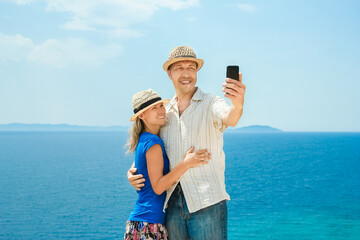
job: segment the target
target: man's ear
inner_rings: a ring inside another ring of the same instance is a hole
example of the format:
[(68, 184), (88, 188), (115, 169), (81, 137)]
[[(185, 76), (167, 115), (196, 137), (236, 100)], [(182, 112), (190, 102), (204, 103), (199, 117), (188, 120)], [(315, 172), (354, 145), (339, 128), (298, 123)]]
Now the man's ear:
[(170, 79), (171, 72), (170, 68), (172, 67), (170, 65), (167, 71), (167, 73)]

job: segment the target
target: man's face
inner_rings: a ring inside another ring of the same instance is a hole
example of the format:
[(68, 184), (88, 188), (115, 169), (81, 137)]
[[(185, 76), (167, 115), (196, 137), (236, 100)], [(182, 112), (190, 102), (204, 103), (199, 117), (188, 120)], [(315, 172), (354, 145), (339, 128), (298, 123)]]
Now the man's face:
[(197, 80), (197, 66), (196, 62), (190, 61), (181, 61), (175, 63), (171, 65), (169, 70), (167, 71), (169, 77), (172, 81), (176, 91), (177, 92), (186, 94), (194, 91), (196, 82)]

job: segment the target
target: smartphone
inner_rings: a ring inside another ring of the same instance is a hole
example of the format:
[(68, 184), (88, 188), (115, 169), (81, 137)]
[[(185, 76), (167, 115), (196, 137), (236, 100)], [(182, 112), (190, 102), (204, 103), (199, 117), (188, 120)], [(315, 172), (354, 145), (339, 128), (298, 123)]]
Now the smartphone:
[(239, 80), (239, 66), (235, 65), (230, 65), (232, 66), (227, 66), (227, 69), (226, 78), (230, 78), (232, 79), (240, 81)]

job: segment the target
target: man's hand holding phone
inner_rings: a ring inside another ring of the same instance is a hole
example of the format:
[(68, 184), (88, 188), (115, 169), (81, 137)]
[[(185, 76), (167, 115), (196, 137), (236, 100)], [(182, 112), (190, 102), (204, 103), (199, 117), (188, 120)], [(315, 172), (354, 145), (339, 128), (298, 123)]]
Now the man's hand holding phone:
[(232, 101), (232, 105), (236, 108), (238, 109), (242, 109), (243, 108), (244, 100), (244, 96), (246, 87), (242, 82), (242, 73), (239, 73), (239, 67), (237, 66), (228, 66), (227, 68), (227, 72), (225, 81), (226, 82), (221, 85), (225, 88), (223, 88), (223, 92), (225, 92), (224, 96), (228, 98)]

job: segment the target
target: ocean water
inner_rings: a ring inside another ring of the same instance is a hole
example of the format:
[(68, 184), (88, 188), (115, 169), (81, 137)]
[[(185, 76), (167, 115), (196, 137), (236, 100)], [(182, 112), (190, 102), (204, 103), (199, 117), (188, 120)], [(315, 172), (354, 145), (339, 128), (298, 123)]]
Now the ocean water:
[[(274, 133), (260, 134), (228, 133), (224, 136), (226, 159), (226, 183), (231, 199), (228, 203), (228, 229), (229, 239), (347, 239), (360, 239), (360, 133)], [(118, 132), (0, 132), (0, 239), (122, 239), (126, 220), (131, 212), (137, 196), (134, 190), (127, 181), (126, 173), (133, 160), (131, 156), (123, 155), (127, 134)]]

